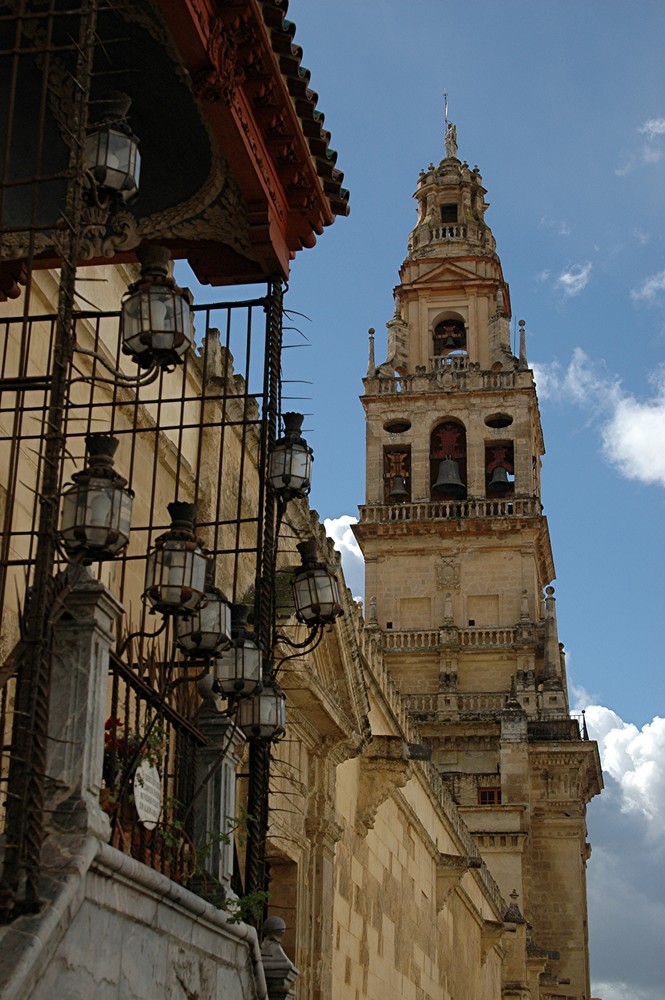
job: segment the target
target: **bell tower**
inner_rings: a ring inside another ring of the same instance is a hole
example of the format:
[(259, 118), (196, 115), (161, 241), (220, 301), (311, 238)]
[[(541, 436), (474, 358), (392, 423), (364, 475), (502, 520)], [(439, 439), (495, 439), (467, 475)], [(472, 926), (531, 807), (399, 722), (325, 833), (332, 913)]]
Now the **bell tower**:
[(511, 345), (511, 297), (485, 214), (488, 206), (480, 172), (459, 159), (455, 126), (447, 123), (444, 159), (420, 172), (415, 196), (418, 214), (395, 292), (395, 312), (388, 324), (387, 360), (376, 365), (373, 330), (362, 400), (366, 416), (366, 496), (355, 531), (366, 561), (367, 628), (374, 632), (389, 671), (407, 707), (432, 749), (432, 758), (510, 907), (512, 917), (523, 921), (528, 946), (512, 971), (513, 997), (590, 997), (586, 917), (586, 804), (603, 786), (597, 748), (569, 710), (564, 651), (558, 637), (553, 586), (555, 573), (547, 521), (542, 511), (540, 474), (544, 445), (534, 379), (527, 361), (525, 324), (520, 320), (516, 352)]

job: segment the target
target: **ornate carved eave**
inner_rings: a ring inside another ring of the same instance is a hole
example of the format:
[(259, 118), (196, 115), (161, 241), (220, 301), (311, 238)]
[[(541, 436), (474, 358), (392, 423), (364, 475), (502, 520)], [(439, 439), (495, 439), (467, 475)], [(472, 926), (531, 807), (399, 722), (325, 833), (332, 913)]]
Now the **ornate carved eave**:
[[(193, 0), (187, 3), (132, 1), (99, 9), (88, 127), (108, 89), (122, 89), (131, 100), (128, 121), (138, 136), (142, 162), (137, 199), (121, 205), (89, 199), (80, 222), (83, 234), (81, 263), (131, 262), (139, 244), (154, 242), (168, 246), (174, 257), (187, 257), (202, 283), (223, 284), (288, 276), (290, 261), (299, 249), (315, 244), (316, 236), (340, 214), (348, 214), (348, 194), (344, 189), (314, 92), (309, 87), (309, 72), (301, 67), (302, 50), (293, 43), (294, 26), (283, 19), (287, 4), (276, 0)], [(31, 119), (38, 111), (33, 98), (43, 86), (48, 93), (43, 164), (33, 163), (32, 154), (17, 146), (12, 171), (23, 178), (52, 175), (58, 182), (50, 186), (34, 180), (13, 193), (14, 209), (6, 217), (0, 256), (11, 262), (33, 257), (35, 267), (58, 266), (64, 225), (66, 174), (73, 108), (71, 80), (73, 68), (56, 45), (51, 61), (41, 60), (43, 27), (38, 16), (22, 24), (28, 45), (22, 53), (23, 93), (13, 109), (18, 133), (22, 131), (21, 116)], [(0, 272), (0, 293), (14, 298), (20, 291), (21, 271), (5, 265)], [(141, 62), (150, 67), (150, 73), (136, 73)], [(37, 219), (29, 206), (39, 204)]]
[(396, 789), (404, 786), (412, 775), (413, 767), (409, 758), (408, 746), (400, 736), (375, 736), (360, 760), (360, 768), (355, 827), (359, 836), (364, 837), (373, 826), (378, 809), (393, 793)]
[[(173, 34), (196, 91), (247, 205), (252, 247), (263, 264), (288, 275), (289, 260), (303, 247), (313, 247), (317, 237), (339, 214), (348, 215), (348, 195), (341, 186), (343, 174), (335, 168), (336, 154), (328, 147), (330, 135), (323, 128), (323, 115), (316, 110), (317, 94), (309, 88), (309, 71), (301, 67), (302, 49), (293, 43), (294, 25), (283, 18), (288, 4), (267, 0), (245, 0), (214, 5), (201, 0), (186, 5), (157, 0), (164, 19)], [(215, 284), (215, 274), (207, 277)]]

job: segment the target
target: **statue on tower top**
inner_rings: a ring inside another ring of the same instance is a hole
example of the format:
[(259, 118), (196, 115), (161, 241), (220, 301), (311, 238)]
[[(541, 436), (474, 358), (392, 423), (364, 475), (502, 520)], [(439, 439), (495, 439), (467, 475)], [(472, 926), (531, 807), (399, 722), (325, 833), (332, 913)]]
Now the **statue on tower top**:
[(458, 158), (458, 150), (456, 126), (448, 120), (448, 94), (444, 91), (444, 118), (446, 130), (444, 137), (445, 148), (446, 154), (446, 158)]
[(456, 127), (453, 123), (448, 123), (445, 135), (445, 143), (446, 157), (458, 158), (458, 147), (457, 140)]

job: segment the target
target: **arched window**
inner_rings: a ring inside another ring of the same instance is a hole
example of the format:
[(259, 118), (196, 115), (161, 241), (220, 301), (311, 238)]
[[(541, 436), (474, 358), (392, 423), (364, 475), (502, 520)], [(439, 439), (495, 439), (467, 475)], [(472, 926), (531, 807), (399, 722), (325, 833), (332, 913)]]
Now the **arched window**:
[(442, 320), (435, 326), (433, 334), (433, 354), (436, 358), (457, 351), (467, 351), (467, 341), (465, 325), (462, 319), (452, 318), (447, 318)]
[(466, 432), (463, 424), (455, 420), (446, 420), (437, 425), (432, 432), (430, 442), (430, 470), (431, 498), (436, 499), (465, 499), (467, 492), (467, 475)]

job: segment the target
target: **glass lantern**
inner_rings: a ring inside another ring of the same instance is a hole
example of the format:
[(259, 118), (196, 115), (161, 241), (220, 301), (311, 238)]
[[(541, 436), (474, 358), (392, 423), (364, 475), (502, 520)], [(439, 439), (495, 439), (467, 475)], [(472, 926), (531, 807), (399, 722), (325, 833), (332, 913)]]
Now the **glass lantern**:
[(122, 302), (121, 313), (121, 336), (123, 353), (130, 355), (141, 367), (166, 366), (182, 363), (183, 358), (193, 341), (192, 297), (188, 289), (181, 289), (169, 274), (170, 252), (165, 247), (147, 246), (136, 251), (142, 264), (140, 280), (130, 286)]
[(201, 602), (205, 592), (208, 557), (195, 537), (194, 528), (197, 505), (176, 501), (167, 505), (172, 521), (170, 529), (155, 540), (155, 547), (148, 557), (147, 563), (144, 595), (156, 611), (166, 614), (184, 614), (195, 611)]
[(192, 658), (209, 657), (219, 652), (222, 647), (231, 642), (231, 609), (222, 591), (215, 587), (208, 572), (205, 591), (199, 606), (187, 617), (179, 617), (176, 626), (176, 641), (178, 646)]
[(277, 440), (270, 454), (268, 478), (271, 488), (285, 500), (308, 495), (311, 485), (311, 466), (314, 454), (300, 434), (304, 415), (296, 413), (283, 413), (284, 431), (283, 437)]
[(248, 606), (235, 604), (232, 609), (232, 645), (215, 659), (214, 666), (218, 691), (227, 698), (232, 697), (240, 698), (253, 694), (260, 686), (262, 678), (263, 658), (262, 650), (247, 629)]
[(127, 480), (113, 469), (113, 457), (118, 445), (118, 440), (109, 434), (96, 433), (86, 436), (86, 468), (72, 476), (74, 484), (63, 493), (60, 537), (68, 556), (81, 559), (84, 564), (113, 559), (127, 544), (129, 539), (133, 493), (127, 486)]
[(285, 696), (281, 690), (275, 682), (267, 682), (259, 693), (254, 694), (251, 698), (242, 699), (238, 702), (237, 711), (238, 726), (247, 738), (261, 739), (275, 741), (280, 739), (286, 734), (285, 719)]
[(111, 92), (100, 102), (103, 106), (103, 111), (85, 140), (84, 153), (87, 167), (96, 183), (99, 187), (118, 194), (123, 202), (128, 202), (137, 195), (140, 169), (140, 155), (138, 149), (138, 140), (127, 123), (127, 117), (131, 103), (131, 98), (118, 92)]
[(294, 601), (297, 619), (311, 627), (331, 623), (343, 613), (337, 580), (334, 574), (329, 571), (325, 565), (317, 560), (315, 539), (299, 543), (297, 547), (302, 559), (302, 569), (297, 572), (292, 581)]

